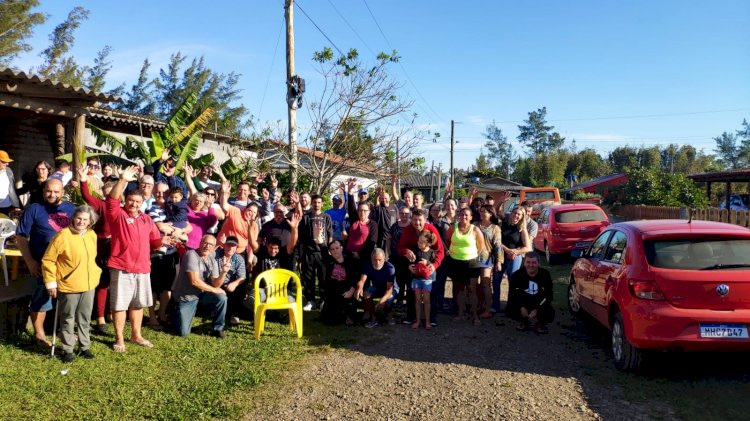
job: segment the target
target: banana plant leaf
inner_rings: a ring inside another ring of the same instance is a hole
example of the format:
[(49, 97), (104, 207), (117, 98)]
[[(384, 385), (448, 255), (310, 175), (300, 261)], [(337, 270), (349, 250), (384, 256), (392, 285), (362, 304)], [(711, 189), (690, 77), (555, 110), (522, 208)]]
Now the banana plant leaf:
[(190, 118), (193, 112), (193, 105), (198, 101), (198, 93), (192, 92), (185, 100), (175, 112), (168, 120), (162, 133), (166, 139), (175, 139), (182, 130), (183, 126), (187, 125)]

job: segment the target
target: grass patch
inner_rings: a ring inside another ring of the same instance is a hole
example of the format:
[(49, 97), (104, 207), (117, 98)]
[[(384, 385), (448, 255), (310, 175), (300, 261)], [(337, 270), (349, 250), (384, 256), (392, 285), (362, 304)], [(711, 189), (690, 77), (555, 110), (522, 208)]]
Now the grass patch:
[[(155, 344), (155, 349), (147, 349), (128, 343), (126, 355), (111, 352), (112, 336), (93, 336), (92, 350), (97, 358), (93, 360), (78, 358), (69, 366), (29, 348), (30, 337), (25, 335), (0, 344), (0, 390), (0, 413), (4, 419), (139, 419), (146, 418), (167, 419), (236, 418), (243, 413), (243, 403), (232, 398), (237, 393), (250, 390), (288, 368), (305, 355), (317, 350), (308, 344), (308, 337), (299, 341), (287, 325), (269, 323), (260, 341), (255, 341), (251, 324), (245, 323), (230, 329), (224, 341), (200, 333), (184, 338), (144, 329), (144, 335)], [(60, 372), (68, 367), (66, 375)]]

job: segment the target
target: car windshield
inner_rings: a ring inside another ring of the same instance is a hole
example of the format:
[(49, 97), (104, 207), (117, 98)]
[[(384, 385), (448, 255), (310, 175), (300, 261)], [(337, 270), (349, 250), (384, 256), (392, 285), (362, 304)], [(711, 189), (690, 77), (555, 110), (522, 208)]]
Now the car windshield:
[(555, 213), (555, 221), (559, 223), (574, 223), (594, 221), (603, 221), (607, 218), (602, 211), (596, 210), (574, 210), (570, 211)]
[(666, 241), (657, 240), (644, 242), (644, 246), (648, 263), (652, 266), (662, 268), (693, 270), (714, 270), (746, 268), (750, 267), (750, 239), (679, 239)]
[(541, 191), (537, 192), (525, 192), (525, 199), (530, 200), (547, 199), (554, 200), (555, 196), (553, 191)]

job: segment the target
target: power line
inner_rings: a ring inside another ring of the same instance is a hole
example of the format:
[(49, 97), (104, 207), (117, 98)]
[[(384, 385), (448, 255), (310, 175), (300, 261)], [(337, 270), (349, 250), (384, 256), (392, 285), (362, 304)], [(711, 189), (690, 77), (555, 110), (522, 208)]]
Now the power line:
[[(580, 118), (560, 119), (556, 119), (546, 120), (550, 122), (587, 121), (607, 120), (626, 119), (651, 118), (668, 117), (673, 116), (694, 115), (720, 113), (742, 111), (750, 110), (750, 108), (737, 108), (735, 109), (699, 111), (676, 113), (650, 114), (642, 115), (621, 116), (599, 117)], [(521, 123), (525, 120), (507, 120), (509, 121), (493, 122), (496, 124), (514, 124)], [(485, 126), (491, 123), (469, 122), (465, 124), (479, 126)]]
[[(399, 59), (398, 63), (400, 67), (404, 73), (407, 79), (419, 96), (424, 102), (426, 106), (432, 113), (433, 117), (437, 117), (438, 121), (445, 121), (430, 105), (428, 101), (424, 97), (414, 83), (403, 65)], [(369, 13), (383, 38), (390, 49), (394, 50), (385, 34), (374, 15), (367, 2), (367, 0), (363, 0), (363, 4), (364, 3)]]
[(355, 35), (363, 44), (374, 56), (378, 54), (374, 52), (374, 51), (359, 34), (353, 26), (349, 22), (345, 17), (336, 7), (331, 0), (327, 0), (331, 6), (341, 18), (344, 22), (352, 31)]
[(346, 56), (342, 51), (342, 50), (338, 48), (328, 36), (312, 19), (304, 10), (301, 6), (299, 2), (297, 2), (296, 5), (297, 7), (307, 18), (318, 30), (339, 53), (342, 56)]
[(276, 57), (280, 40), (285, 26), (285, 22), (282, 16), (278, 37), (277, 35), (277, 42), (274, 51), (272, 60), (269, 69), (267, 77), (267, 81), (264, 90), (258, 113), (259, 119), (263, 109), (264, 103), (269, 85), (271, 76), (275, 62)]

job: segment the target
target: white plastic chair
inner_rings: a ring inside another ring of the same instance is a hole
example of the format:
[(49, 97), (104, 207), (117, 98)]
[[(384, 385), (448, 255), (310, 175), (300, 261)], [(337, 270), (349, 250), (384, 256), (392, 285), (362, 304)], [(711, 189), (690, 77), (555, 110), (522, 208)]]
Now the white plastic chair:
[(9, 286), (9, 281), (8, 268), (6, 256), (19, 257), (21, 252), (17, 250), (6, 250), (6, 243), (7, 239), (15, 235), (16, 225), (11, 219), (3, 218), (0, 221), (0, 261), (3, 267), (3, 271), (5, 282), (5, 286)]

